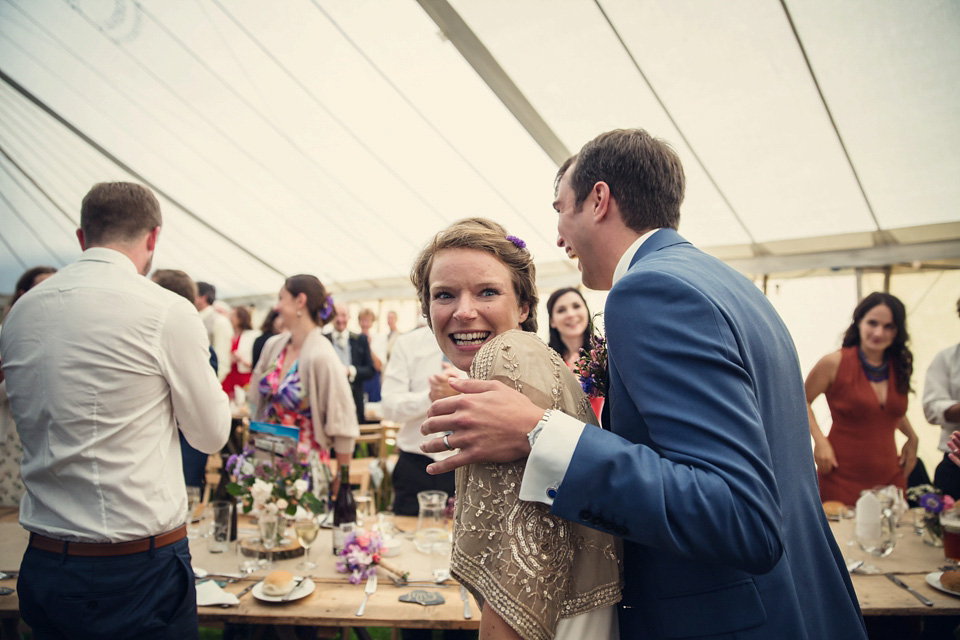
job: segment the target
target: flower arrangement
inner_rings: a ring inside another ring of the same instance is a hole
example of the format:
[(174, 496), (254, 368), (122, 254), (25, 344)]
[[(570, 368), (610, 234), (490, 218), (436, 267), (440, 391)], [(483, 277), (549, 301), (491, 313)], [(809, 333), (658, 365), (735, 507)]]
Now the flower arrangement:
[[(589, 398), (601, 398), (606, 396), (607, 388), (607, 346), (604, 335), (595, 329), (590, 339), (590, 349), (582, 348), (580, 356), (574, 366), (574, 371), (580, 379), (582, 389)], [(593, 319), (603, 314), (597, 313)], [(592, 326), (596, 327), (595, 321)]]
[(379, 533), (360, 529), (345, 533), (344, 545), (340, 552), (336, 567), (337, 571), (343, 573), (349, 573), (349, 581), (353, 584), (358, 584), (365, 580), (372, 573), (376, 571), (376, 567), (381, 561), (380, 551), (382, 544)]
[(283, 454), (275, 456), (272, 462), (254, 458), (255, 448), (248, 446), (239, 454), (230, 455), (226, 463), (226, 469), (237, 479), (226, 487), (229, 494), (241, 498), (242, 512), (246, 514), (251, 512), (257, 515), (283, 513), (289, 516), (295, 515), (300, 505), (314, 514), (324, 513), (326, 504), (311, 492), (311, 468), (306, 454), (293, 447)]
[(939, 514), (944, 511), (948, 511), (954, 507), (955, 501), (951, 496), (945, 495), (937, 488), (929, 484), (925, 484), (907, 488), (907, 498), (924, 508), (924, 524), (927, 531), (937, 540), (942, 539), (942, 526), (939, 519)]

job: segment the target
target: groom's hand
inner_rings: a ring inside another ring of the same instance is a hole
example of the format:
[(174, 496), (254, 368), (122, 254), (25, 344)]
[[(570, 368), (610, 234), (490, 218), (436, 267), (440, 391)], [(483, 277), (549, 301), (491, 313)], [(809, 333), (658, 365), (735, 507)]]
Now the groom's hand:
[[(426, 470), (432, 474), (445, 473), (463, 465), (481, 462), (509, 462), (526, 457), (531, 450), (526, 436), (542, 418), (544, 411), (519, 392), (497, 381), (450, 378), (450, 386), (461, 394), (434, 402), (428, 412), (428, 418), (421, 426), (422, 435), (450, 433), (447, 438), (451, 448), (460, 450), (455, 455), (429, 465)], [(423, 452), (432, 453), (448, 450), (441, 436), (421, 444)]]

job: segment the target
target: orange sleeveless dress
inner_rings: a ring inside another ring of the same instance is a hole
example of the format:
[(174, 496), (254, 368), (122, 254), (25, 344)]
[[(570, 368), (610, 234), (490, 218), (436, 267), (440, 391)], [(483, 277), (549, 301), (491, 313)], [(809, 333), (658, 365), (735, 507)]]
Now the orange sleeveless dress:
[(895, 441), (897, 426), (907, 409), (907, 396), (896, 390), (896, 373), (891, 365), (885, 406), (881, 406), (874, 390), (863, 371), (857, 352), (858, 347), (841, 348), (842, 357), (835, 380), (825, 394), (831, 413), (833, 424), (827, 438), (834, 450), (838, 465), (830, 474), (818, 473), (821, 501), (836, 500), (854, 506), (863, 489), (892, 484), (905, 490), (906, 480), (898, 460), (899, 453)]

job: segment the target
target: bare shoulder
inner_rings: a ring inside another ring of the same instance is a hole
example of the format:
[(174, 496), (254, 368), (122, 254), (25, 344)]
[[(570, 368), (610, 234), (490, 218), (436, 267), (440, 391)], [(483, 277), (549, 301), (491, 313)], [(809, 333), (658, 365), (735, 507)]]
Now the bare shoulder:
[(814, 370), (820, 369), (823, 372), (829, 372), (834, 376), (839, 368), (842, 358), (842, 354), (841, 350), (837, 350), (822, 357), (814, 367)]
[(835, 379), (840, 366), (842, 355), (841, 351), (837, 350), (822, 357), (811, 370), (806, 379), (804, 384), (808, 401), (811, 400), (821, 393), (825, 393)]

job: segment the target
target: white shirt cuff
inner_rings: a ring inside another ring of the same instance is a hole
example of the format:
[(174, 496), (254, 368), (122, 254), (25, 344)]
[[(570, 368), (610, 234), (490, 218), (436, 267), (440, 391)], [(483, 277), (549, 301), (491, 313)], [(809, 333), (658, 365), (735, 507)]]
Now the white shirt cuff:
[(556, 494), (559, 489), (585, 425), (582, 421), (560, 412), (554, 411), (546, 422), (529, 455), (519, 493), (520, 500), (540, 502), (552, 506)]
[(355, 366), (349, 364), (348, 369), (348, 382), (353, 383), (356, 378), (357, 374), (357, 370)]

